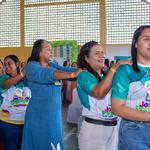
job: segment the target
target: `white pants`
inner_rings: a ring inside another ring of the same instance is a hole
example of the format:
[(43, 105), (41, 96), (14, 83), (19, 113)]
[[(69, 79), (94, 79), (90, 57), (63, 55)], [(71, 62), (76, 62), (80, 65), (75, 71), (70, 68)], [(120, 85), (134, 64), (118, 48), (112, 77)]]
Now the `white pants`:
[(118, 129), (117, 125), (115, 126), (107, 126), (99, 125), (91, 123), (89, 123), (84, 120), (80, 129), (79, 136), (78, 135), (79, 150), (117, 150), (118, 138)]

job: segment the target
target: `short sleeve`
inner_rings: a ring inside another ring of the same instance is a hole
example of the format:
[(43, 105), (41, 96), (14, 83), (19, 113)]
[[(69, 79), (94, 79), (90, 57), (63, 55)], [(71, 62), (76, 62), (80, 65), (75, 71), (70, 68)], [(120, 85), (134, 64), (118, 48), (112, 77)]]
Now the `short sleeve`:
[(26, 65), (26, 76), (28, 81), (30, 81), (40, 83), (46, 84), (49, 83), (53, 83), (57, 80), (54, 79), (54, 71), (57, 70), (52, 67), (48, 68), (45, 68), (41, 66), (39, 66), (41, 65), (37, 62), (32, 61), (30, 62)]
[(3, 81), (9, 78), (9, 75), (6, 74), (2, 75), (0, 77), (0, 94), (3, 89), (2, 87)]
[(112, 98), (115, 99), (123, 100), (127, 100), (128, 92), (129, 91), (130, 79), (127, 71), (126, 66), (122, 66), (118, 68), (113, 78), (112, 87)]
[(81, 72), (78, 77), (77, 79), (77, 83), (81, 90), (82, 89), (86, 94), (90, 95), (92, 91), (92, 90), (98, 83), (97, 79), (92, 74), (88, 72)]

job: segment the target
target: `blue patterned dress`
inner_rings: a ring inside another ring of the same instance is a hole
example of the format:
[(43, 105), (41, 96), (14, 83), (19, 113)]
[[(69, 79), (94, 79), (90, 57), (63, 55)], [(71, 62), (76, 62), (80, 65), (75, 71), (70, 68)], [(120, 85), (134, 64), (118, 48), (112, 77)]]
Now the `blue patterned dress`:
[(28, 81), (29, 86), (31, 90), (32, 96), (29, 105), (27, 109), (26, 114), (24, 129), (22, 146), (22, 150), (52, 150), (52, 148), (51, 144), (53, 144), (55, 148), (56, 148), (58, 144), (60, 144), (61, 150), (64, 150), (63, 139), (62, 119), (61, 116), (61, 87), (58, 83), (58, 81), (54, 79), (54, 71), (56, 70), (72, 72), (76, 70), (75, 68), (66, 67), (62, 67), (56, 64), (51, 64), (50, 68), (44, 68), (37, 62), (32, 61), (27, 64), (26, 71), (26, 73)]

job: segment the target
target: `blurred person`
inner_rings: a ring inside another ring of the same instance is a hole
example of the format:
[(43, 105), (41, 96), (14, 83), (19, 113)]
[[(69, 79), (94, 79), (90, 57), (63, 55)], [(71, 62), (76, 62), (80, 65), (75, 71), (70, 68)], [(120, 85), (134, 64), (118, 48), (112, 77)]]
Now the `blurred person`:
[(114, 63), (118, 63), (120, 60), (121, 59), (116, 59), (116, 62)]
[(73, 67), (77, 67), (77, 62), (74, 62), (70, 65)]
[(104, 65), (102, 69), (102, 71), (106, 74), (108, 72), (109, 66), (109, 59), (105, 59), (104, 61)]
[[(71, 81), (67, 80), (63, 80), (62, 83), (62, 99), (63, 103), (65, 103), (70, 104), (72, 100), (71, 97)], [(64, 67), (71, 66), (70, 60), (65, 60), (63, 63), (63, 65)]]
[(113, 60), (110, 62), (110, 67), (112, 67), (115, 63)]
[[(76, 80), (72, 80), (71, 83), (70, 88), (71, 98), (71, 102), (72, 104), (73, 92), (73, 91), (76, 87)], [(77, 62), (74, 62), (70, 65), (73, 67), (77, 67)]]
[(70, 60), (65, 60), (63, 63), (64, 68), (66, 66), (71, 66)]
[(5, 70), (4, 72), (4, 67), (3, 62), (0, 58), (0, 75), (4, 74)]
[[(0, 75), (4, 74), (4, 68), (2, 60), (0, 58)], [(3, 147), (1, 137), (0, 140), (0, 150), (3, 150)], [(0, 94), (0, 106), (2, 102), (2, 98)]]
[(21, 62), (21, 67), (24, 68), (25, 68), (25, 67), (27, 63), (25, 62)]

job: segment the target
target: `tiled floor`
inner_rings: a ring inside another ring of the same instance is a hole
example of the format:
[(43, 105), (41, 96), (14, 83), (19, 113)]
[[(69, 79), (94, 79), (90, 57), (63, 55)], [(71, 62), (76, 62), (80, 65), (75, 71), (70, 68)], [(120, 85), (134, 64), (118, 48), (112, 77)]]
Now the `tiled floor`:
[(78, 150), (77, 135), (77, 125), (75, 124), (69, 124), (66, 122), (67, 114), (68, 106), (67, 104), (63, 104), (62, 113), (63, 122), (64, 132), (64, 138), (65, 150)]

